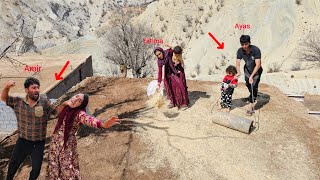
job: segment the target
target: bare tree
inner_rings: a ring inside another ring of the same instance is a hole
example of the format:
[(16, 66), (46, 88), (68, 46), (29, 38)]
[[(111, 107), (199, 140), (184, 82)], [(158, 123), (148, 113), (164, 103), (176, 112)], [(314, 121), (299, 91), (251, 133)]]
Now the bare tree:
[[(105, 52), (106, 60), (110, 61), (115, 64), (120, 65), (121, 71), (129, 69), (133, 69), (132, 70), (133, 77), (139, 78), (145, 76), (145, 74), (148, 70), (147, 62), (150, 61), (153, 55), (152, 50), (152, 46), (144, 43), (144, 38), (155, 37), (155, 33), (154, 33), (143, 25), (138, 23), (134, 24), (131, 19), (135, 13), (130, 10), (121, 9), (113, 16), (111, 22), (112, 28), (106, 32), (103, 38), (105, 43), (108, 47)], [(126, 74), (126, 71), (121, 73)]]
[(301, 49), (299, 51), (298, 55), (298, 59), (302, 60), (303, 61), (308, 61), (317, 63), (320, 67), (320, 37), (319, 33), (315, 33), (315, 32), (308, 35), (308, 37), (299, 45), (301, 45)]

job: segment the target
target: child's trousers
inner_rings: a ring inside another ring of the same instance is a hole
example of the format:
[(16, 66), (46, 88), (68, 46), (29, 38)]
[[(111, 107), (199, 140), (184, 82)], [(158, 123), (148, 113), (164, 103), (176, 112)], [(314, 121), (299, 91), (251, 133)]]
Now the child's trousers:
[(231, 108), (232, 94), (228, 93), (227, 93), (223, 90), (222, 89), (221, 94), (220, 104), (222, 108)]

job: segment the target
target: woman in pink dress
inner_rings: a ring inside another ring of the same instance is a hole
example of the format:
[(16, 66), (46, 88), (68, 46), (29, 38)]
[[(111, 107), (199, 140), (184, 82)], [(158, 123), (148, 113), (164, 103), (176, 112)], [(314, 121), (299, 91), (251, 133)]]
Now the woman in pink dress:
[[(188, 107), (189, 102), (187, 90), (186, 80), (184, 72), (184, 67), (180, 64), (174, 64), (172, 58), (174, 54), (178, 56), (182, 55), (182, 51), (181, 47), (177, 46), (173, 49), (168, 45), (170, 48), (166, 50), (161, 49), (163, 48), (158, 47), (154, 50), (154, 54), (155, 54), (157, 58), (158, 70), (158, 85), (160, 88), (160, 84), (162, 80), (162, 68), (164, 65), (164, 77), (163, 79), (164, 83), (164, 87), (165, 87), (168, 100), (170, 100), (170, 105), (169, 103), (168, 108), (176, 107), (181, 108), (181, 107), (185, 109)], [(179, 51), (175, 52), (175, 49)]]
[(187, 108), (189, 104), (189, 100), (188, 96), (186, 80), (184, 68), (184, 62), (182, 56), (182, 48), (179, 46), (175, 46), (173, 49), (173, 58), (174, 66), (178, 73), (177, 74), (175, 77), (176, 81), (175, 82), (177, 83), (173, 83), (173, 89), (175, 96), (177, 106), (182, 108), (185, 109)]
[(63, 108), (59, 114), (57, 123), (51, 140), (49, 149), (48, 154), (48, 162), (46, 175), (46, 179), (81, 179), (79, 168), (79, 162), (77, 150), (77, 141), (75, 135), (81, 124), (84, 124), (96, 128), (108, 128), (116, 124), (120, 124), (118, 117), (114, 116), (104, 122), (88, 115), (85, 110), (89, 99), (88, 95), (80, 93), (74, 96), (70, 99), (62, 104)]

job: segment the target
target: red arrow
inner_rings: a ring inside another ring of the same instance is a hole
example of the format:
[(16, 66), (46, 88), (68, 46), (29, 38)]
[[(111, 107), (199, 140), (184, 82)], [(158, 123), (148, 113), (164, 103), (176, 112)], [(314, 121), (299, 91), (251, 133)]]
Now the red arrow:
[(217, 49), (224, 49), (224, 42), (223, 42), (220, 44), (218, 40), (209, 32), (208, 35), (209, 33), (209, 35), (218, 45)]
[(69, 61), (68, 60), (58, 75), (56, 72), (55, 75), (56, 80), (61, 80), (64, 78), (62, 77), (61, 76), (69, 64), (71, 62)]

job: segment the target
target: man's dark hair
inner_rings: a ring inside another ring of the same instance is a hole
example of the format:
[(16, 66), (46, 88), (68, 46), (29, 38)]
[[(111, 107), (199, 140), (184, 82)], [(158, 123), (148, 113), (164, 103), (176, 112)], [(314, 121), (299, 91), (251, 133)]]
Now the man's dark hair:
[(242, 35), (240, 38), (240, 43), (250, 43), (250, 36), (248, 35)]
[(40, 86), (40, 84), (39, 80), (33, 77), (30, 77), (26, 79), (24, 83), (24, 87), (27, 88), (29, 88), (31, 85), (36, 84)]
[(174, 53), (178, 54), (182, 54), (182, 50), (183, 51), (181, 47), (179, 46), (175, 46), (173, 50)]
[(232, 65), (231, 65), (227, 67), (226, 70), (227, 73), (232, 73), (234, 75), (238, 74), (237, 73), (236, 67)]

